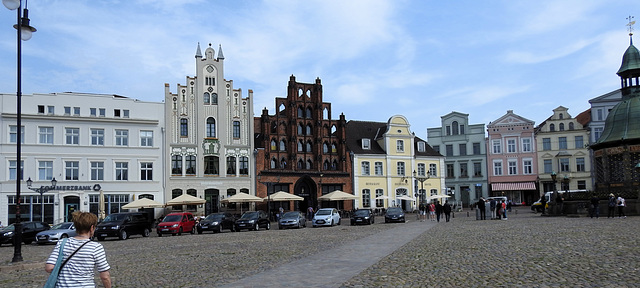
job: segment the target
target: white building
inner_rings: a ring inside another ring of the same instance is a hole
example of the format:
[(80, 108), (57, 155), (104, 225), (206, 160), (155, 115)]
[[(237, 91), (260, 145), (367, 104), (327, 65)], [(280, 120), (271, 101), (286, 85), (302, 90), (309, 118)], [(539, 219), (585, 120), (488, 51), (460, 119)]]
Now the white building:
[(172, 206), (174, 210), (185, 210), (194, 212), (199, 216), (222, 210), (241, 210), (239, 206), (227, 204), (224, 208), (220, 201), (239, 192), (249, 193), (255, 196), (254, 177), (253, 111), (252, 96), (253, 92), (249, 89), (247, 97), (243, 98), (241, 89), (234, 89), (233, 81), (224, 79), (224, 58), (221, 47), (217, 54), (210, 44), (203, 57), (198, 43), (196, 55), (196, 77), (186, 77), (186, 85), (177, 84), (177, 93), (170, 93), (169, 84), (165, 84), (165, 115), (167, 132), (165, 136), (165, 141), (169, 147), (165, 152), (168, 156), (165, 163), (168, 168), (165, 175), (168, 184), (165, 197), (170, 200), (184, 194), (206, 199), (206, 204), (202, 206), (198, 205)]
[[(163, 103), (147, 102), (116, 95), (72, 93), (22, 95), (21, 162), (22, 171), (20, 212), (22, 221), (37, 221), (43, 219), (48, 223), (57, 223), (69, 220), (71, 212), (79, 210), (98, 214), (99, 190), (104, 191), (106, 214), (120, 212), (123, 205), (141, 197), (150, 198), (164, 203), (163, 184), (163, 151), (162, 130), (164, 126)], [(0, 219), (4, 225), (15, 222), (17, 159), (17, 119), (15, 94), (0, 94), (0, 162), (5, 168), (0, 175)], [(33, 189), (46, 187), (42, 196)], [(27, 187), (27, 179), (33, 180), (32, 190)], [(57, 179), (57, 186), (51, 187), (53, 178)], [(41, 212), (44, 207), (44, 218)]]
[(595, 143), (599, 139), (601, 135), (604, 130), (605, 125), (605, 121), (611, 109), (621, 102), (622, 98), (622, 94), (620, 89), (618, 89), (602, 95), (589, 100), (589, 102), (591, 105), (591, 116), (590, 121), (588, 124), (588, 128), (590, 132), (589, 144)]

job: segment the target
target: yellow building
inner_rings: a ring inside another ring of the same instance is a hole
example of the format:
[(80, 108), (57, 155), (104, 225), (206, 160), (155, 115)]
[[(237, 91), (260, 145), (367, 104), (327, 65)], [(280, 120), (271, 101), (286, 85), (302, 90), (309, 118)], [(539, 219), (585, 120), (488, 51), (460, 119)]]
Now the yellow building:
[(348, 121), (347, 126), (347, 146), (352, 156), (353, 170), (352, 168), (354, 193), (358, 198), (355, 202), (355, 208), (377, 208), (400, 207), (407, 211), (412, 211), (419, 208), (419, 204), (428, 202), (446, 195), (444, 172), (444, 156), (437, 152), (425, 141), (416, 136), (410, 130), (410, 125), (405, 117), (400, 115), (394, 115), (386, 122)]

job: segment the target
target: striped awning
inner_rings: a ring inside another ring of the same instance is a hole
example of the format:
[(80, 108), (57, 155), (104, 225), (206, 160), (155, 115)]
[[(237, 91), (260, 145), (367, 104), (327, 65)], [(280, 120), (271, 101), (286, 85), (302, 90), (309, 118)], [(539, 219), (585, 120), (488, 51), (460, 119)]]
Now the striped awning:
[(535, 182), (505, 182), (501, 183), (491, 183), (492, 191), (507, 191), (528, 190), (536, 190), (535, 186)]

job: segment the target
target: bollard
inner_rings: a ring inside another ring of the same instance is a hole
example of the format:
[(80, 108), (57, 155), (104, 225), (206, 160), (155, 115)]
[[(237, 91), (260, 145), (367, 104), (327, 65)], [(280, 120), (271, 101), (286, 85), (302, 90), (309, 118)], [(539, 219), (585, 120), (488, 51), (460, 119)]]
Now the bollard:
[(516, 208), (515, 210), (515, 214), (518, 214), (518, 210)]
[(467, 217), (469, 217), (469, 211), (467, 211)]

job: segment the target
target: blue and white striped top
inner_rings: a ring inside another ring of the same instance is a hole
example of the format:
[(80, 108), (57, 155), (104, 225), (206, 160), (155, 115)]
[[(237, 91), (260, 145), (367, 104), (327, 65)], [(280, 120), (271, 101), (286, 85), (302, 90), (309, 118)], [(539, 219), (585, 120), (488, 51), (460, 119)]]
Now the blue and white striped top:
[[(94, 266), (100, 273), (110, 269), (103, 246), (99, 243), (92, 241), (82, 247), (66, 264), (60, 271), (56, 287), (95, 287), (94, 278)], [(68, 238), (63, 251), (64, 256), (63, 261), (67, 259), (76, 249), (89, 240), (80, 240), (73, 238)], [(58, 242), (50, 255), (46, 263), (54, 265), (57, 260), (61, 241)]]

